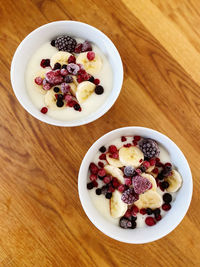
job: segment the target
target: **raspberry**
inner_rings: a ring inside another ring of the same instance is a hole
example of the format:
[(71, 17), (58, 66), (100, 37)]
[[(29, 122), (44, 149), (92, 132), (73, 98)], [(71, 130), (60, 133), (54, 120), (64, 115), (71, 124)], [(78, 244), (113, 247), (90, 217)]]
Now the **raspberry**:
[(113, 177), (112, 182), (112, 184), (114, 188), (118, 188), (120, 184), (119, 183), (117, 179), (118, 178)]
[(139, 169), (136, 169), (135, 172), (139, 175), (143, 172)]
[(77, 75), (79, 70), (80, 70), (80, 68), (77, 64), (71, 63), (67, 65), (67, 68), (68, 72), (74, 75)]
[(133, 140), (133, 145), (136, 146), (137, 146), (137, 141)]
[(91, 181), (93, 181), (97, 179), (97, 175), (93, 174), (91, 174), (89, 178), (90, 178)]
[(123, 193), (125, 189), (125, 186), (121, 184), (122, 185), (117, 186), (119, 187), (117, 188), (119, 192)]
[(140, 212), (142, 215), (146, 214), (146, 210), (147, 209), (143, 208), (141, 210), (140, 208)]
[(129, 148), (127, 147), (131, 147), (131, 145), (132, 144), (128, 143), (122, 146)]
[(154, 166), (156, 164), (156, 160), (155, 159), (151, 159), (149, 160), (150, 166)]
[(43, 68), (50, 66), (50, 59), (42, 59), (40, 63), (40, 66)]
[(150, 163), (148, 161), (144, 161), (143, 164), (143, 165), (147, 170), (150, 166)]
[(74, 107), (75, 103), (76, 104), (78, 103), (74, 100), (69, 101), (67, 104), (69, 107)]
[(58, 85), (62, 83), (63, 82), (63, 78), (60, 74), (60, 70), (55, 70), (57, 71), (51, 71), (47, 72), (45, 76), (47, 81), (51, 84), (56, 85)]
[(106, 160), (106, 153), (105, 155), (104, 153), (100, 155), (99, 158), (101, 160)]
[(104, 89), (101, 85), (97, 85), (95, 88), (95, 92), (98, 96), (99, 95), (103, 94), (104, 90)]
[(148, 138), (145, 138), (147, 139), (143, 139), (140, 143), (139, 146), (142, 151), (143, 152), (145, 157), (151, 159), (149, 158), (157, 157), (160, 153), (160, 151), (158, 145), (156, 141)]
[(95, 56), (95, 53), (93, 51), (89, 51), (87, 54), (87, 57), (89, 61), (90, 61), (94, 60)]
[(96, 85), (99, 85), (100, 84), (100, 80), (98, 79), (94, 79), (94, 82), (92, 82)]
[(158, 168), (155, 168), (151, 171), (155, 174), (157, 174), (159, 172)]
[(46, 114), (48, 112), (48, 108), (46, 107), (42, 107), (44, 108), (41, 108), (40, 112), (41, 110), (41, 113)]
[(97, 164), (91, 163), (90, 164), (89, 168), (92, 174), (97, 174), (99, 169), (98, 168), (96, 165)]
[(110, 147), (109, 145), (108, 151), (112, 154), (118, 152), (117, 147), (113, 145), (111, 145)]
[(71, 55), (68, 59), (68, 64), (72, 63), (76, 63), (76, 59), (75, 56)]
[(98, 183), (95, 179), (94, 181), (92, 181), (94, 187), (98, 187)]
[(132, 184), (132, 179), (128, 177), (123, 180), (125, 180), (125, 184), (129, 186)]
[(106, 184), (110, 183), (111, 179), (111, 177), (107, 176), (106, 176), (103, 178), (103, 182)]
[(123, 202), (125, 202), (127, 204), (131, 204), (139, 199), (139, 198), (138, 194), (135, 193), (133, 189), (134, 188), (130, 188), (123, 193), (121, 198)]
[(112, 194), (115, 190), (115, 188), (113, 188), (113, 186), (110, 185), (108, 189), (108, 192), (112, 192)]
[[(69, 73), (68, 72), (67, 70), (63, 68), (63, 69), (60, 70), (60, 74), (63, 76), (65, 76)], [(73, 80), (72, 79), (72, 81), (73, 81)]]
[(132, 208), (132, 214), (133, 216), (139, 212), (139, 210), (137, 206), (133, 205)]
[(162, 209), (165, 211), (167, 211), (171, 209), (171, 205), (169, 203), (165, 203), (162, 205)]
[(124, 215), (124, 217), (129, 218), (132, 216), (132, 212), (129, 208)]
[(35, 80), (34, 80), (37, 85), (42, 85), (43, 81), (44, 80), (40, 77), (36, 77)]
[(82, 44), (82, 52), (92, 51), (92, 47), (90, 42), (86, 41)]
[(156, 221), (160, 221), (162, 219), (161, 215), (156, 215), (158, 216), (155, 216)]
[(61, 36), (57, 38), (56, 37), (55, 43), (55, 47), (60, 51), (74, 52), (75, 48), (77, 44), (76, 40), (69, 36)]
[(68, 102), (72, 100), (72, 96), (68, 94), (65, 96), (65, 101)]
[(77, 53), (81, 53), (82, 49), (82, 44), (80, 43), (78, 43), (75, 48), (74, 52)]
[(135, 193), (139, 194), (143, 194), (145, 191), (149, 190), (152, 186), (151, 182), (146, 178), (138, 175), (136, 176), (134, 176), (132, 180), (132, 182)]
[(77, 78), (77, 82), (80, 83), (84, 81), (82, 76), (80, 75), (78, 75)]
[(98, 164), (99, 167), (102, 168), (104, 167), (104, 163), (99, 161)]
[(125, 136), (122, 136), (121, 138), (121, 142), (125, 142), (127, 140)]
[[(87, 73), (84, 69), (80, 69), (78, 72), (78, 74), (82, 75)], [(79, 65), (79, 64), (78, 63), (78, 65)]]
[(149, 226), (152, 226), (156, 224), (156, 222), (153, 217), (148, 217), (145, 219), (145, 223)]
[(129, 177), (133, 176), (134, 172), (134, 168), (131, 166), (127, 166), (124, 168), (124, 172), (125, 176)]
[(101, 178), (105, 177), (106, 176), (106, 172), (105, 169), (100, 169), (98, 172), (98, 177)]
[(115, 159), (119, 159), (119, 153), (117, 152), (115, 153), (114, 153), (108, 157), (110, 157)]
[(66, 83), (62, 83), (61, 86), (61, 90), (63, 94), (67, 94), (70, 90), (70, 85)]
[(50, 83), (49, 84), (45, 78), (43, 81), (42, 89), (43, 88), (45, 90), (50, 90), (52, 86)]
[(140, 141), (141, 137), (139, 136), (134, 136), (134, 140), (136, 141)]

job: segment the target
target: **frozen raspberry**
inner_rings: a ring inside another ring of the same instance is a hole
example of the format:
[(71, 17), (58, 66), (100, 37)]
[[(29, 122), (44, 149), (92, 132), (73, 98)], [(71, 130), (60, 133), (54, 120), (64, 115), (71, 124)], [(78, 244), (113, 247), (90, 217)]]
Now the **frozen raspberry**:
[(69, 75), (68, 75), (64, 78), (64, 82), (68, 83), (72, 83), (73, 81), (73, 77)]
[(123, 202), (125, 202), (127, 204), (131, 204), (139, 199), (139, 198), (138, 194), (135, 193), (133, 188), (130, 188), (123, 193), (121, 198)]
[(92, 82), (96, 85), (99, 85), (100, 84), (100, 80), (98, 79), (94, 79), (94, 82)]
[(134, 168), (131, 166), (127, 166), (124, 168), (124, 172), (125, 176), (130, 177), (132, 177), (134, 174)]
[(46, 114), (48, 112), (48, 108), (46, 107), (42, 107), (44, 108), (41, 108), (40, 112), (41, 110), (41, 113)]
[(104, 153), (100, 155), (99, 158), (101, 160), (106, 160), (106, 153), (105, 155)]
[(149, 160), (150, 166), (154, 166), (156, 164), (156, 160), (155, 159), (151, 159)]
[(139, 136), (134, 136), (134, 140), (136, 141), (140, 141), (141, 137)]
[(77, 82), (80, 83), (84, 81), (83, 77), (80, 75), (78, 75), (77, 78)]
[(121, 138), (121, 142), (125, 142), (127, 140), (125, 136), (122, 136)]
[(91, 163), (90, 164), (89, 168), (92, 174), (97, 174), (99, 169), (98, 168), (96, 165), (97, 164)]
[(42, 59), (40, 63), (40, 66), (43, 68), (50, 66), (50, 59)]
[[(87, 73), (83, 68), (80, 68), (79, 72), (78, 70), (78, 74), (82, 75)], [(79, 64), (78, 63), (78, 65), (79, 65)]]
[(113, 145), (111, 145), (111, 147), (110, 145), (108, 149), (109, 153), (111, 153), (112, 154), (118, 152), (117, 147)]
[(132, 183), (132, 179), (130, 177), (126, 177), (125, 179), (124, 177), (125, 185), (130, 186)]
[(133, 145), (136, 146), (137, 146), (137, 141), (133, 140)]
[(67, 65), (67, 68), (68, 72), (74, 75), (77, 75), (79, 70), (80, 70), (80, 68), (77, 64), (71, 63)]
[(105, 177), (106, 176), (106, 172), (105, 169), (100, 169), (98, 172), (98, 177), (101, 178)]
[(132, 222), (130, 221), (125, 217), (121, 217), (119, 222), (119, 226), (122, 228), (127, 229), (132, 227)]
[(44, 79), (43, 82), (42, 88), (45, 90), (50, 90), (52, 86), (49, 82), (46, 81), (48, 80)]
[(135, 193), (139, 194), (143, 194), (145, 191), (149, 190), (152, 186), (151, 182), (146, 178), (138, 175), (136, 176), (134, 176), (132, 180), (132, 182)]
[(118, 189), (119, 192), (123, 193), (125, 190), (125, 186), (121, 184), (122, 185), (119, 185), (117, 189)]
[(67, 83), (62, 83), (61, 86), (61, 90), (63, 94), (67, 94), (70, 90), (70, 85)]
[(43, 78), (39, 77), (36, 77), (35, 80), (34, 80), (37, 85), (42, 85), (43, 83)]
[(74, 52), (77, 53), (81, 53), (82, 49), (82, 43), (78, 43), (75, 48)]
[(60, 70), (60, 74), (63, 76), (65, 76), (69, 73), (68, 72), (67, 70), (63, 68), (63, 69)]
[(145, 223), (149, 226), (152, 226), (156, 224), (156, 222), (153, 217), (148, 217), (145, 219)]
[(98, 164), (99, 167), (102, 168), (104, 167), (104, 163), (99, 161)]
[(143, 208), (141, 210), (140, 208), (140, 212), (142, 215), (146, 214), (146, 210), (147, 209)]
[(139, 210), (137, 206), (133, 205), (132, 208), (132, 214), (133, 216), (139, 212)]
[(81, 75), (82, 79), (85, 81), (89, 80), (90, 76), (90, 74), (86, 73), (82, 74)]
[(92, 47), (90, 42), (86, 41), (82, 44), (82, 52), (92, 51)]
[(147, 170), (150, 166), (150, 163), (148, 161), (144, 161), (143, 164), (143, 165)]
[(93, 181), (97, 179), (97, 175), (93, 174), (91, 174), (89, 178), (90, 178), (91, 181)]
[(172, 201), (172, 197), (171, 194), (167, 193), (166, 192), (163, 196), (163, 199), (165, 203), (170, 203)]
[(140, 169), (136, 169), (135, 171), (137, 175), (138, 173), (138, 175), (142, 174), (142, 171)]
[(108, 192), (112, 192), (112, 194), (115, 190), (115, 189), (111, 184), (108, 189)]
[(68, 64), (72, 63), (76, 63), (76, 59), (75, 56), (71, 55), (68, 59)]
[(147, 139), (143, 139), (140, 143), (139, 146), (142, 151), (143, 152), (145, 157), (151, 159), (149, 158), (157, 157), (160, 153), (160, 151), (158, 145), (156, 141), (148, 138), (145, 138)]
[(65, 96), (65, 101), (68, 102), (72, 100), (72, 96), (68, 94)]
[(120, 153), (116, 152), (108, 156), (115, 159), (119, 159), (119, 154)]
[(78, 103), (74, 100), (69, 101), (67, 104), (69, 107), (74, 107), (75, 103), (76, 104)]
[(128, 209), (124, 215), (124, 217), (129, 218), (132, 216), (132, 210), (130, 209)]
[(89, 51), (87, 54), (87, 59), (90, 61), (94, 60), (95, 56), (95, 53), (93, 51)]
[(56, 37), (55, 43), (55, 47), (60, 51), (74, 52), (75, 48), (77, 43), (76, 40), (69, 36), (61, 36), (57, 38)]
[(60, 74), (60, 70), (55, 70), (57, 71), (51, 71), (47, 72), (45, 76), (47, 81), (51, 84), (56, 85), (58, 85), (62, 83), (63, 82), (63, 78)]
[(120, 186), (118, 179), (114, 177), (113, 176), (112, 183), (112, 184), (114, 188), (118, 188), (119, 184)]
[(103, 182), (106, 184), (110, 183), (111, 179), (111, 177), (107, 176), (106, 176), (103, 178)]
[(162, 209), (165, 211), (167, 211), (171, 209), (171, 205), (169, 203), (165, 203), (162, 205)]
[(127, 143), (127, 144), (122, 145), (127, 148), (130, 147), (131, 147), (131, 143)]
[(95, 179), (94, 181), (92, 181), (94, 187), (98, 187), (98, 183)]

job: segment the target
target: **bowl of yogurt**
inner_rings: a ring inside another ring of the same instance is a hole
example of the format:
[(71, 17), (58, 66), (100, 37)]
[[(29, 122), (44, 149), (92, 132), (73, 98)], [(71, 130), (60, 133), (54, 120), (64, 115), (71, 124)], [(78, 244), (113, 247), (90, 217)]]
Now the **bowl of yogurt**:
[(82, 125), (93, 121), (105, 114), (112, 106), (118, 97), (122, 86), (123, 78), (123, 65), (119, 54), (115, 46), (109, 38), (103, 33), (97, 29), (87, 24), (74, 21), (57, 21), (42, 26), (30, 33), (21, 43), (18, 47), (14, 55), (11, 66), (11, 81), (14, 92), (21, 105), (32, 115), (36, 118), (42, 121), (53, 125), (70, 127)]
[(171, 232), (181, 221), (185, 215), (191, 202), (193, 186), (191, 171), (187, 161), (182, 152), (173, 141), (163, 134), (152, 129), (140, 127), (125, 127), (117, 129), (106, 134), (100, 138), (90, 147), (83, 160), (80, 167), (78, 179), (78, 187), (80, 200), (83, 208), (90, 221), (102, 232), (112, 238), (123, 242), (136, 244), (152, 242), (163, 237)]

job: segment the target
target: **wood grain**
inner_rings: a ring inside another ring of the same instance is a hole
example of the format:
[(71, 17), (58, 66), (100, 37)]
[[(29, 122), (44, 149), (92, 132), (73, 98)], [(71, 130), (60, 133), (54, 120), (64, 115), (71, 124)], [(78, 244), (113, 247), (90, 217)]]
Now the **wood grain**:
[[(200, 70), (200, 0), (118, 0), (87, 1), (55, 0), (17, 0), (0, 0), (0, 86), (1, 90), (0, 121), (0, 186), (0, 266), (141, 266), (200, 266), (200, 228), (199, 192), (200, 132)], [(194, 192), (190, 209), (181, 224), (169, 235), (158, 241), (143, 245), (129, 245), (112, 240), (97, 230), (87, 218), (79, 202), (77, 187), (77, 177), (82, 158), (94, 141), (107, 132), (117, 127), (137, 125), (153, 128), (169, 136), (183, 151), (191, 166), (194, 182)], [(48, 125), (38, 121), (32, 117), (20, 106), (13, 93), (9, 79), (10, 64), (15, 50), (21, 41), (29, 32), (43, 24), (56, 20), (68, 20), (66, 19), (83, 21), (100, 29), (111, 38), (116, 45), (122, 57), (125, 73), (123, 88), (118, 100), (111, 110), (101, 118), (91, 124), (74, 128), (61, 128)]]

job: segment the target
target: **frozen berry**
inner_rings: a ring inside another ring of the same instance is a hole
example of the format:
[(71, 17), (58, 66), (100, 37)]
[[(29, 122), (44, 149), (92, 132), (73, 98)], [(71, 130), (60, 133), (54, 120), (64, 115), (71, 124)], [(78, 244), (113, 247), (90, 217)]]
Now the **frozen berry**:
[(146, 171), (146, 167), (142, 165), (140, 168), (140, 169), (142, 173)]
[(104, 89), (101, 85), (97, 85), (95, 89), (95, 93), (98, 95), (99, 95), (103, 94), (104, 90)]
[(140, 143), (139, 146), (142, 151), (143, 152), (145, 157), (151, 159), (149, 158), (157, 157), (159, 155), (160, 151), (158, 145), (156, 141), (148, 138), (144, 138)]
[(154, 215), (156, 216), (160, 215), (160, 211), (161, 212), (159, 208), (157, 208), (153, 210)]
[(40, 66), (43, 68), (50, 66), (50, 59), (42, 59), (40, 63)]
[(104, 153), (100, 155), (99, 158), (101, 160), (106, 160), (106, 153), (105, 155)]
[(55, 47), (55, 40), (52, 40), (51, 43), (52, 46)]
[(91, 173), (96, 174), (97, 174), (99, 170), (97, 166), (95, 165), (97, 164), (91, 163), (90, 162), (89, 168), (91, 172)]
[(54, 64), (53, 70), (60, 69), (61, 69), (61, 64), (57, 62), (57, 63)]
[(105, 195), (108, 191), (109, 186), (107, 184), (105, 185), (100, 189), (102, 190), (102, 194), (104, 194)]
[(124, 215), (124, 217), (129, 218), (132, 216), (132, 210), (130, 209), (128, 209)]
[(98, 183), (95, 179), (94, 181), (92, 181), (94, 187), (98, 187)]
[(62, 69), (67, 69), (67, 64), (63, 64), (62, 67)]
[(150, 166), (154, 166), (156, 164), (156, 160), (155, 159), (151, 159), (149, 160)]
[(60, 70), (55, 70), (57, 71), (50, 71), (46, 73), (45, 77), (46, 79), (50, 84), (57, 85), (61, 84), (63, 81), (63, 76), (60, 75)]
[(96, 191), (96, 195), (101, 195), (102, 191), (100, 188), (97, 188)]
[(64, 103), (62, 100), (57, 100), (56, 103), (57, 107), (63, 107)]
[(172, 165), (169, 163), (168, 163), (164, 165), (164, 170), (163, 168), (162, 175), (165, 177), (167, 177), (171, 175), (172, 169)]
[(94, 83), (95, 85), (99, 85), (100, 84), (100, 80), (96, 78), (95, 80), (94, 78)]
[(112, 193), (111, 192), (107, 192), (105, 196), (107, 199), (111, 199), (112, 195)]
[[(110, 183), (111, 179), (111, 177), (107, 176), (106, 175), (103, 179), (103, 182), (106, 184)], [(100, 177), (102, 178), (101, 175)]]
[(118, 186), (118, 191), (122, 193), (124, 192), (125, 188), (125, 186), (121, 184), (121, 185)]
[(162, 182), (161, 182), (160, 186), (164, 189), (167, 189), (169, 187), (169, 183), (166, 181)]
[(104, 146), (100, 147), (99, 151), (102, 153), (105, 153), (106, 152), (106, 148), (107, 147)]
[(159, 180), (163, 180), (164, 178), (162, 174), (162, 172), (158, 174), (157, 179)]
[(134, 140), (133, 143), (134, 146), (137, 146), (137, 141)]
[(129, 220), (125, 217), (121, 217), (119, 221), (119, 226), (122, 228), (127, 229), (128, 228), (128, 224)]
[(60, 51), (74, 52), (75, 48), (77, 44), (76, 40), (69, 36), (61, 36), (57, 38), (56, 37), (55, 43), (55, 47)]
[(136, 141), (140, 141), (141, 137), (139, 136), (134, 136), (134, 140)]
[(153, 212), (151, 208), (147, 208), (146, 211), (147, 214), (150, 215), (153, 213)]
[(98, 177), (102, 178), (106, 176), (106, 173), (105, 169), (100, 169), (98, 172)]
[(70, 85), (67, 83), (62, 83), (61, 86), (61, 90), (63, 94), (67, 94), (70, 90)]
[(130, 177), (132, 177), (134, 173), (134, 168), (131, 166), (127, 166), (124, 168), (124, 172), (125, 176)]
[(72, 101), (72, 95), (68, 94), (66, 95), (65, 96), (65, 101), (67, 102)]
[(121, 138), (121, 142), (125, 142), (127, 140), (125, 136), (122, 136)]
[(149, 226), (152, 226), (156, 224), (156, 222), (153, 217), (148, 217), (145, 219), (145, 223)]
[(112, 154), (117, 152), (118, 151), (116, 146), (112, 145), (110, 145), (108, 149), (108, 151)]
[(54, 89), (53, 89), (55, 93), (58, 93), (60, 89), (58, 88), (60, 87), (54, 87)]
[(68, 73), (69, 72), (65, 69), (63, 67), (60, 71), (60, 73), (62, 76), (66, 76)]
[(148, 169), (150, 167), (150, 163), (147, 161), (145, 161), (142, 163), (145, 168)]
[(132, 182), (135, 193), (140, 194), (142, 194), (151, 188), (152, 186), (151, 182), (146, 178), (139, 175), (135, 176), (134, 176), (132, 180)]
[(90, 42), (86, 41), (84, 43), (83, 41), (82, 48), (82, 52), (92, 51), (92, 47)]
[(68, 59), (68, 64), (72, 63), (76, 63), (76, 59), (75, 56), (71, 55)]
[(78, 103), (76, 104), (75, 104), (73, 108), (77, 111), (79, 111), (81, 107), (80, 106)]
[(114, 188), (118, 188), (119, 184), (120, 185), (118, 180), (116, 180), (118, 179), (114, 177), (112, 180), (112, 184)]
[(87, 54), (87, 57), (89, 61), (90, 61), (94, 60), (95, 56), (95, 53), (93, 51), (89, 51)]
[(171, 205), (169, 203), (165, 203), (162, 205), (162, 209), (165, 211), (167, 211), (171, 209)]
[(48, 112), (48, 108), (46, 107), (42, 107), (44, 108), (41, 108), (40, 112), (41, 110), (41, 113), (46, 114)]
[(69, 75), (68, 75), (64, 78), (64, 82), (68, 83), (72, 83), (73, 81), (73, 77)]
[(43, 79), (43, 83), (42, 88), (45, 90), (50, 90), (52, 86), (46, 79)]
[(140, 212), (142, 215), (146, 214), (146, 210), (147, 209), (143, 208), (141, 210), (140, 208)]
[(162, 218), (162, 216), (160, 214), (155, 216), (156, 221), (160, 221)]
[(158, 168), (155, 168), (151, 171), (155, 174), (158, 174), (159, 171)]
[(78, 43), (75, 48), (74, 52), (77, 53), (81, 53), (82, 49), (82, 44), (80, 43)]
[(89, 81), (93, 83), (94, 83), (94, 77), (92, 76), (90, 76)]
[(109, 157), (116, 159), (119, 159), (119, 154), (120, 153), (116, 152), (111, 155)]
[(125, 180), (125, 184), (129, 186), (132, 185), (132, 179), (129, 177), (128, 177), (123, 180)]
[(43, 83), (43, 78), (39, 77), (36, 77), (35, 80), (34, 80), (37, 85), (42, 85)]
[(93, 189), (94, 186), (92, 182), (91, 182), (87, 184), (87, 189), (89, 190)]
[(131, 204), (139, 199), (139, 198), (138, 194), (135, 193), (133, 188), (130, 188), (123, 193), (121, 198), (123, 202), (125, 202), (127, 204)]
[(172, 197), (171, 194), (167, 193), (166, 192), (163, 196), (163, 199), (165, 203), (170, 203), (172, 201)]
[(139, 175), (143, 172), (139, 169), (136, 169), (135, 172)]
[(138, 213), (139, 211), (138, 207), (134, 205), (133, 204), (132, 211), (133, 216), (134, 215)]
[(131, 143), (127, 143), (127, 144), (122, 145), (125, 147), (131, 147), (132, 146)]
[(91, 174), (89, 178), (90, 178), (91, 181), (97, 180), (97, 175), (93, 174)]
[(72, 74), (73, 75), (77, 75), (79, 70), (80, 70), (80, 68), (77, 64), (71, 63), (67, 65), (67, 68), (68, 72)]

